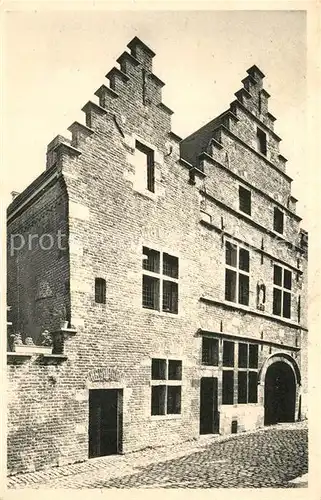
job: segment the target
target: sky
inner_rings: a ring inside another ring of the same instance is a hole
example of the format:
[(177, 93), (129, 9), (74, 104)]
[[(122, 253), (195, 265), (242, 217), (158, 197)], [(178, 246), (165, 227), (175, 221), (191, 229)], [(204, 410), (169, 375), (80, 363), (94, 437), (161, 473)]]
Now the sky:
[(3, 157), (4, 173), (2, 185), (2, 196), (9, 201), (11, 191), (21, 191), (45, 169), (46, 146), (58, 133), (69, 137), (68, 126), (76, 120), (84, 122), (84, 113), (80, 110), (88, 100), (97, 100), (93, 93), (106, 81), (105, 74), (116, 64), (116, 59), (126, 48), (127, 43), (136, 35), (156, 52), (153, 72), (167, 84), (163, 89), (163, 102), (173, 110), (172, 130), (181, 137), (187, 136), (225, 110), (235, 98), (234, 93), (242, 86), (241, 81), (249, 67), (255, 64), (265, 73), (264, 86), (270, 94), (269, 110), (276, 118), (275, 131), (282, 139), (280, 152), (288, 159), (287, 172), (293, 179), (292, 194), (299, 199), (297, 211), (304, 218), (304, 226), (308, 228), (308, 177), (305, 171), (307, 151), (305, 141), (307, 97), (306, 92), (306, 19), (304, 11), (224, 11), (220, 10), (198, 11), (152, 11), (91, 10), (6, 12), (4, 21), (3, 56), (2, 70), (5, 75), (3, 89)]

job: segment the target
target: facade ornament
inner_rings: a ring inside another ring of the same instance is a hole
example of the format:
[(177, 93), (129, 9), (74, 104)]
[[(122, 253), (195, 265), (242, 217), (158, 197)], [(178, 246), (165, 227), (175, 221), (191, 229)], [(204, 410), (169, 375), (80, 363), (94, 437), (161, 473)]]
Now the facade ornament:
[(263, 281), (264, 280), (259, 280), (257, 284), (257, 309), (263, 311), (265, 310), (266, 292), (266, 287)]

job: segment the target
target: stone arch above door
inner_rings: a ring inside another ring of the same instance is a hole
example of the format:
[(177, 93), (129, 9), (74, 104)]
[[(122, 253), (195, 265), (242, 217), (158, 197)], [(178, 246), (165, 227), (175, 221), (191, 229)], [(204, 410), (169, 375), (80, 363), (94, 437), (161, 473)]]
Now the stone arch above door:
[(264, 384), (266, 374), (267, 370), (273, 363), (278, 362), (283, 362), (287, 364), (291, 367), (293, 371), (295, 376), (296, 384), (300, 386), (301, 384), (301, 375), (300, 370), (296, 361), (291, 355), (287, 353), (282, 351), (278, 351), (270, 355), (264, 362), (258, 374), (258, 380), (260, 385)]

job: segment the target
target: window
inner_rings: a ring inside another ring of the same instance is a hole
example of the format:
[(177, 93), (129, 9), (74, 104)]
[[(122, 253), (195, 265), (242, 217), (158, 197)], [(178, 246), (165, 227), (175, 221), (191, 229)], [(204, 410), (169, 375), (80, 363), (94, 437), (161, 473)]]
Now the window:
[(181, 391), (182, 369), (182, 361), (178, 360), (171, 360), (155, 358), (152, 359), (151, 374), (152, 383), (151, 394), (151, 415), (156, 415), (181, 414)]
[(274, 214), (273, 229), (277, 232), (281, 234), (283, 234), (284, 228), (284, 213), (276, 207), (274, 207)]
[(274, 287), (273, 288), (273, 314), (287, 318), (291, 318), (291, 300), (292, 278), (292, 272), (278, 265), (274, 265), (273, 278)]
[(214, 366), (218, 366), (219, 356), (219, 343), (218, 339), (209, 338), (207, 337), (203, 337), (202, 340), (202, 364), (207, 365)]
[[(223, 340), (223, 362), (222, 385), (222, 404), (234, 404), (234, 392), (237, 387), (237, 403), (242, 404), (253, 403), (257, 403), (258, 359), (258, 344), (251, 344), (244, 342), (236, 342)], [(238, 365), (236, 370), (235, 353), (235, 348), (238, 353)]]
[(223, 371), (222, 380), (223, 387), (222, 396), (222, 404), (233, 404), (234, 396), (234, 372), (231, 370), (225, 370)]
[(251, 215), (251, 191), (248, 190), (241, 186), (239, 186), (239, 210), (249, 215)]
[(106, 283), (105, 279), (101, 278), (95, 278), (95, 302), (105, 304), (106, 302)]
[(137, 141), (136, 142), (135, 156), (136, 158), (136, 166), (138, 170), (139, 179), (141, 180), (142, 188), (146, 189), (151, 192), (155, 192), (155, 176), (154, 157), (154, 153), (153, 151)]
[(266, 133), (262, 130), (258, 128), (257, 129), (257, 149), (261, 154), (266, 155), (267, 153), (267, 140)]
[(142, 285), (142, 304), (144, 308), (157, 310), (174, 314), (178, 314), (178, 287), (179, 265), (178, 258), (170, 255), (166, 253), (162, 253), (143, 246), (143, 257), (142, 266), (143, 270)]
[(257, 380), (258, 358), (258, 344), (249, 344), (240, 342), (238, 345), (238, 403), (257, 403)]
[(228, 341), (224, 341), (223, 344), (223, 367), (233, 367), (234, 365), (234, 342)]
[(249, 305), (249, 251), (227, 241), (226, 244), (226, 261), (225, 284), (225, 299), (232, 302), (237, 302), (244, 305)]

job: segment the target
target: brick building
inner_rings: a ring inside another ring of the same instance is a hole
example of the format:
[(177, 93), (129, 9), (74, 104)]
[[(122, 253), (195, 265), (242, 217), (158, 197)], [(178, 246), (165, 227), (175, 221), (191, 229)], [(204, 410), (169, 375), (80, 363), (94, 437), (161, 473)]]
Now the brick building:
[[(269, 94), (263, 87), (264, 75), (256, 65), (250, 68), (228, 110), (183, 140), (171, 130), (171, 110), (161, 101), (163, 83), (152, 71), (153, 51), (135, 37), (107, 76), (110, 84), (97, 89), (98, 104), (90, 100), (83, 108), (86, 125), (76, 122), (70, 126), (71, 140), (58, 135), (48, 146), (46, 169), (26, 190), (14, 198), (8, 209), (8, 296), (13, 332), (22, 336), (9, 336), (8, 355), (9, 406), (8, 411), (8, 468), (11, 473), (39, 469), (112, 453), (125, 453), (151, 446), (196, 438), (201, 434), (240, 432), (277, 422), (306, 418), (307, 366), (307, 233), (300, 228), (300, 218), (296, 213), (296, 200), (291, 194), (291, 179), (285, 171), (286, 158), (279, 153), (280, 138), (274, 130), (275, 117), (268, 111)], [(53, 346), (42, 347), (44, 330), (49, 330)]]

